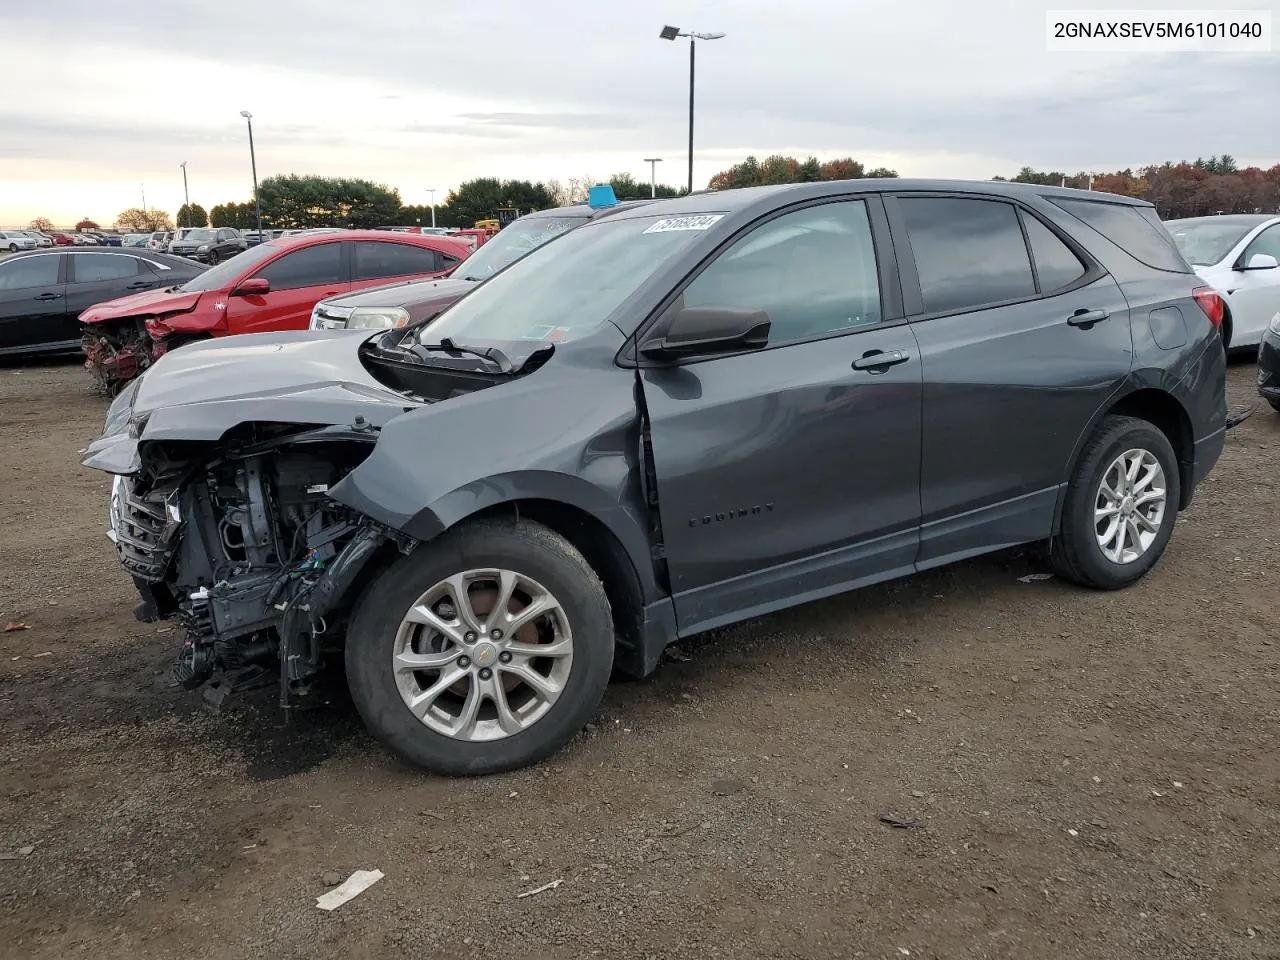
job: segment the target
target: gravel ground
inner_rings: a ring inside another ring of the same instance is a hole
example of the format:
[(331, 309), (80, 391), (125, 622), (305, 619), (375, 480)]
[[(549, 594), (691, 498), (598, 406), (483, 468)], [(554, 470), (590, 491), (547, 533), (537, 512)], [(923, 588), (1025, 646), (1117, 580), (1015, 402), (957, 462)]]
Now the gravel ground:
[[(1277, 484), (1280, 419), (1264, 406), (1230, 435), (1222, 460), (1179, 525), (1164, 561), (1140, 586), (1111, 595), (1016, 578), (1043, 569), (1032, 552), (1003, 554), (756, 620), (688, 644), (649, 681), (614, 685), (594, 725), (547, 765), (485, 780), (443, 781), (406, 769), (367, 737), (338, 683), (328, 703), (286, 729), (270, 701), (247, 699), (217, 718), (165, 681), (178, 633), (132, 620), (130, 588), (104, 537), (107, 479), (77, 466), (76, 451), (97, 434), (105, 407), (75, 363), (0, 367), (4, 457), (0, 464), (0, 622), (29, 625), (0, 637), (0, 854), (34, 848), (0, 864), (0, 955), (27, 958), (169, 958), (488, 957), (513, 950), (530, 957), (1138, 958), (1280, 957), (1280, 809), (1277, 805)], [(332, 914), (315, 909), (327, 875), (379, 868), (386, 878)], [(1251, 363), (1231, 367), (1231, 402), (1253, 403)], [(919, 820), (918, 828), (887, 827), (881, 815)], [(557, 879), (560, 886), (523, 899), (517, 895)]]

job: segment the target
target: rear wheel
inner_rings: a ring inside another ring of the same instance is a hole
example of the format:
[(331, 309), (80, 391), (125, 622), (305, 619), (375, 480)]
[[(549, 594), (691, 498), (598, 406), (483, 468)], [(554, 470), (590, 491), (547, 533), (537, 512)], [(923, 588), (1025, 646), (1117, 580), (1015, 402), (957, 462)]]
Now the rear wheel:
[(1068, 487), (1059, 536), (1054, 541), (1049, 555), (1058, 574), (1079, 584), (1100, 589), (1119, 589), (1135, 583), (1155, 565), (1166, 547), (1175, 523), (1180, 496), (1178, 465), (1173, 449), (1166, 435), (1146, 420), (1124, 416), (1108, 416), (1102, 421), (1081, 454)]
[(10, 243), (8, 248), (11, 253), (16, 253), (18, 250), (18, 246), (14, 243)]
[(346, 666), (353, 700), (370, 730), (403, 759), (431, 771), (449, 775), (487, 774), (527, 766), (554, 753), (589, 721), (603, 696), (612, 668), (614, 637), (610, 609), (602, 583), (580, 553), (558, 534), (534, 522), (487, 520), (467, 524), (401, 558), (370, 589), (358, 605), (347, 635)]
[(1274, 411), (1280, 413), (1280, 399), (1268, 398), (1267, 397), (1267, 401)]

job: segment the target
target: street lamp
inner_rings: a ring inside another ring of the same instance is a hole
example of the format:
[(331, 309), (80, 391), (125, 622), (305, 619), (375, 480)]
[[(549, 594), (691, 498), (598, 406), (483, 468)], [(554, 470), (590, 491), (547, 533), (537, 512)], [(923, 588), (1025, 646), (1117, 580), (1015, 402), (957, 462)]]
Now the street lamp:
[(694, 89), (695, 67), (695, 49), (697, 40), (713, 40), (722, 38), (727, 35), (722, 32), (708, 33), (704, 32), (682, 31), (677, 27), (666, 25), (660, 32), (660, 39), (673, 41), (680, 37), (687, 37), (690, 41), (689, 129), (688, 166), (688, 192), (693, 193), (693, 153), (694, 131)]
[(434, 205), (434, 193), (436, 192), (434, 188), (425, 188), (430, 197), (431, 219), (431, 226), (434, 230), (436, 223)]
[(184, 210), (186, 214), (186, 221), (185, 226), (191, 227), (190, 218), (191, 214), (189, 198), (187, 175), (187, 161), (183, 160), (180, 164), (183, 173), (184, 189)]
[(247, 120), (252, 171), (257, 225), (257, 231), (260, 239), (262, 235), (262, 222), (260, 202), (256, 172), (256, 161), (254, 149), (252, 126), (252, 114), (247, 110), (242, 110), (239, 114)]
[(645, 158), (644, 162), (650, 163), (651, 169), (651, 198), (656, 198), (656, 163), (662, 161), (662, 158)]

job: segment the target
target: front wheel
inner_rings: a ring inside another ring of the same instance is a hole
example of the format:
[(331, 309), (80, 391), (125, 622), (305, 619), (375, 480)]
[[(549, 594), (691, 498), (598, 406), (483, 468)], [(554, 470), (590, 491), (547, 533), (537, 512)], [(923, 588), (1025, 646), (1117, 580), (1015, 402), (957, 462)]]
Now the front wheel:
[(210, 266), (216, 266), (219, 262), (219, 257), (217, 251), (210, 251), (207, 257), (207, 261)]
[(8, 248), (11, 253), (15, 253), (19, 250), (16, 244), (11, 243)]
[(588, 722), (602, 699), (612, 668), (615, 636), (604, 586), (582, 555), (554, 531), (530, 521), (486, 520), (463, 525), (400, 559), (376, 581), (359, 603), (347, 632), (346, 667), (353, 699), (367, 726), (383, 743), (412, 764), (446, 776), (487, 774), (528, 766), (554, 753)]
[(1272, 409), (1278, 413), (1280, 413), (1280, 399), (1272, 398), (1266, 398), (1268, 403), (1272, 408)]
[(1068, 487), (1060, 531), (1051, 546), (1050, 557), (1056, 571), (1065, 578), (1082, 585), (1100, 589), (1120, 589), (1135, 583), (1156, 564), (1166, 547), (1175, 524), (1180, 497), (1180, 481), (1175, 454), (1166, 435), (1148, 421), (1126, 416), (1106, 416), (1083, 449)]

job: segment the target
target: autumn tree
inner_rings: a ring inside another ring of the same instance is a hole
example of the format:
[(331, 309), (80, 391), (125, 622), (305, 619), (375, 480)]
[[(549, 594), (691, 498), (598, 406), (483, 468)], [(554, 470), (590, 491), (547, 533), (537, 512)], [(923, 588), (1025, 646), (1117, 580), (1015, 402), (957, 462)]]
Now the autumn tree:
[(204, 208), (197, 204), (184, 204), (179, 209), (175, 217), (177, 225), (183, 227), (206, 227), (209, 222), (208, 214)]
[(801, 161), (792, 157), (773, 155), (761, 161), (752, 156), (711, 178), (708, 185), (713, 189), (729, 189), (769, 184), (776, 184), (857, 179), (872, 177), (887, 178), (898, 177), (897, 171), (881, 167), (868, 171), (861, 162), (848, 157), (819, 162), (814, 156)]
[(87, 230), (97, 231), (101, 229), (97, 223), (87, 218), (85, 218), (78, 222), (74, 228), (76, 232)]
[(32, 230), (43, 233), (50, 233), (54, 231), (55, 227), (52, 221), (45, 217), (37, 217), (30, 222), (29, 226)]
[(174, 230), (173, 222), (167, 213), (154, 209), (128, 208), (118, 215), (115, 222), (116, 229), (122, 232), (129, 232), (138, 233), (169, 230)]

